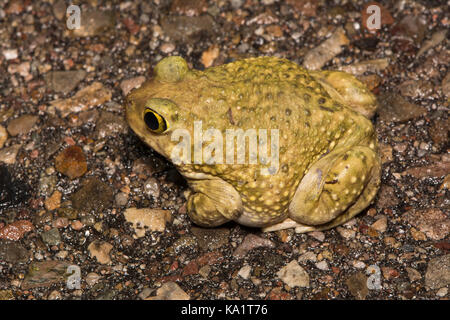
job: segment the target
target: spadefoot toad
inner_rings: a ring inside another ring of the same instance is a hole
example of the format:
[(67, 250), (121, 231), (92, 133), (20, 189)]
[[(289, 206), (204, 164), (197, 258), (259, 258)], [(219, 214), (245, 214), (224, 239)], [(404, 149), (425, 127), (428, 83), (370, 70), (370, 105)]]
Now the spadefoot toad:
[(346, 222), (369, 205), (376, 194), (380, 183), (380, 160), (374, 127), (369, 119), (376, 109), (376, 100), (373, 94), (353, 76), (339, 71), (308, 71), (288, 60), (272, 57), (260, 57), (241, 60), (201, 71), (190, 69), (183, 57), (174, 56), (163, 59), (155, 66), (153, 78), (128, 95), (125, 102), (128, 123), (134, 132), (148, 145), (171, 161), (188, 182), (190, 193), (187, 198), (187, 211), (193, 222), (201, 226), (210, 227), (217, 226), (231, 220), (246, 226), (262, 227), (268, 230), (296, 227), (298, 232), (328, 229)]

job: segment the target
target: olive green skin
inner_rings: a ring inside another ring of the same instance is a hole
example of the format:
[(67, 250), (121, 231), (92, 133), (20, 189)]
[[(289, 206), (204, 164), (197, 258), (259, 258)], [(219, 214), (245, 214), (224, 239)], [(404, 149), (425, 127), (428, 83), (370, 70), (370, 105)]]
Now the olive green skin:
[[(170, 160), (172, 152), (178, 141), (172, 141), (172, 133), (177, 129), (187, 129), (193, 137), (193, 121), (202, 121), (203, 130), (210, 128), (219, 129), (225, 137), (226, 129), (279, 129), (279, 156), (278, 171), (267, 176), (261, 173), (261, 164), (214, 164), (198, 163), (176, 164), (177, 169), (186, 179), (190, 188), (187, 207), (189, 216), (196, 224), (207, 227), (216, 226), (232, 220), (247, 226), (269, 228), (298, 227), (299, 232), (327, 229), (344, 223), (369, 205), (377, 192), (380, 182), (380, 160), (374, 127), (368, 117), (372, 116), (376, 108), (376, 99), (364, 85), (351, 75), (337, 71), (308, 71), (290, 61), (273, 57), (263, 57), (246, 59), (201, 71), (189, 69), (185, 60), (180, 57), (169, 57), (162, 60), (156, 65), (153, 78), (127, 96), (126, 101), (127, 121), (135, 133), (148, 145)], [(167, 121), (168, 129), (161, 133), (153, 133), (144, 122), (144, 115), (147, 108), (151, 108)]]

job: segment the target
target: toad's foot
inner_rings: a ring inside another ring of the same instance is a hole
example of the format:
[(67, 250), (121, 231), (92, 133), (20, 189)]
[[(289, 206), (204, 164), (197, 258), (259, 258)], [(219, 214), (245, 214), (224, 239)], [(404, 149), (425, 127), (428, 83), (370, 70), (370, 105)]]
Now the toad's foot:
[(374, 114), (377, 108), (377, 103), (376, 98), (364, 84), (351, 74), (339, 71), (313, 71), (309, 73), (325, 88), (328, 93), (334, 100), (339, 101), (354, 110), (362, 114), (368, 118), (371, 118)]
[(308, 232), (317, 231), (317, 227), (313, 226), (309, 226), (302, 224), (299, 223), (289, 218), (288, 218), (283, 221), (279, 223), (263, 228), (262, 229), (263, 232), (270, 232), (294, 228), (296, 233), (304, 233)]
[(193, 222), (204, 227), (213, 227), (218, 226), (231, 220), (237, 219), (242, 212), (242, 203), (241, 198), (237, 191), (228, 183), (218, 178), (210, 178), (212, 179), (196, 180), (190, 180), (190, 187), (193, 193), (188, 197), (187, 210), (189, 215)]

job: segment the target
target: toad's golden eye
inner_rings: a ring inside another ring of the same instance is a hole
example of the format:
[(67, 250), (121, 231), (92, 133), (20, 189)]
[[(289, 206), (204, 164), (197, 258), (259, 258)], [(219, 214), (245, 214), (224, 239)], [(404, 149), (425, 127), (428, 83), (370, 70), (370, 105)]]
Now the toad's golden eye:
[(155, 133), (161, 133), (165, 132), (168, 128), (168, 125), (165, 119), (159, 114), (153, 110), (149, 108), (147, 108), (144, 113), (144, 121), (146, 125), (150, 130), (151, 131)]

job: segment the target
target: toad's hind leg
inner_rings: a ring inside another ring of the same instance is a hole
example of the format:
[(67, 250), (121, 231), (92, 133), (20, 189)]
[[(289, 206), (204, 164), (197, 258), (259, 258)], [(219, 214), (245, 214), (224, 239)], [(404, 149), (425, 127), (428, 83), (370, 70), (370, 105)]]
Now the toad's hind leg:
[(342, 150), (336, 150), (321, 159), (311, 167), (303, 178), (298, 187), (289, 207), (290, 218), (304, 226), (306, 232), (312, 230), (306, 226), (309, 226), (316, 230), (325, 230), (346, 222), (369, 205), (378, 190), (380, 179), (380, 161), (378, 156), (371, 148), (363, 146), (356, 146)]

